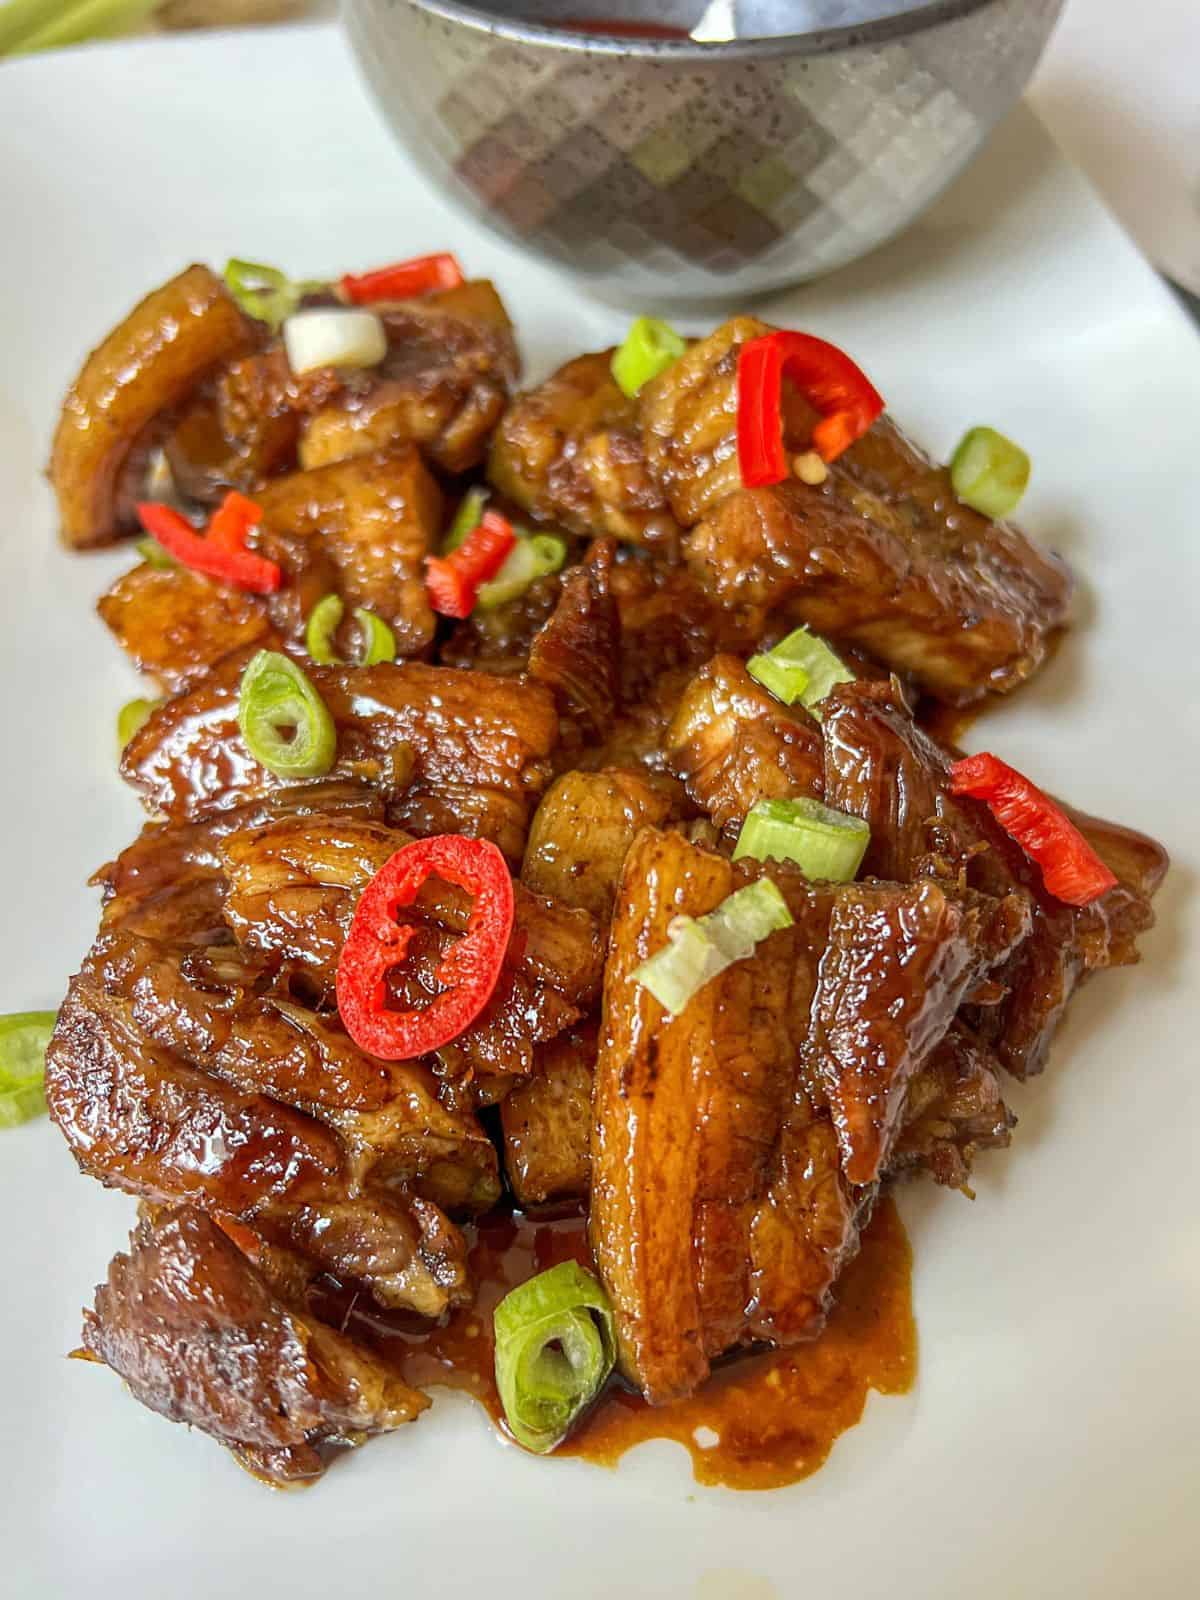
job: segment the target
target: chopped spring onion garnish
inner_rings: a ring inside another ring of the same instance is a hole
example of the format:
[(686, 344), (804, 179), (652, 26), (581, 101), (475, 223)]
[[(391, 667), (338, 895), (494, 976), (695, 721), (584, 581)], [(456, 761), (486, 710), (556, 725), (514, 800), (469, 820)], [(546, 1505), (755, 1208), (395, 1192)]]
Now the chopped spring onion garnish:
[(55, 1012), (31, 1012), (0, 1016), (0, 1127), (12, 1127), (44, 1112), (46, 1108), (44, 1089), (45, 1054), (56, 1019)]
[(484, 609), (492, 609), (520, 597), (536, 580), (560, 571), (566, 558), (567, 548), (565, 540), (555, 535), (526, 533), (516, 530), (518, 534), (517, 541), (494, 579), (479, 585), (476, 604)]
[(293, 374), (298, 375), (323, 367), (364, 368), (378, 365), (386, 356), (388, 347), (385, 326), (378, 314), (367, 310), (340, 308), (315, 308), (298, 312), (288, 317), (283, 325), (283, 339), (289, 365)]
[(241, 679), (238, 715), (239, 726), (252, 756), (270, 771), (285, 778), (320, 776), (330, 771), (336, 757), (337, 731), (328, 709), (306, 674), (294, 662), (277, 652), (262, 649), (252, 658)]
[(123, 751), (137, 732), (142, 728), (161, 701), (142, 698), (135, 698), (123, 705), (118, 713), (117, 722), (117, 735), (119, 751)]
[(468, 490), (460, 503), (450, 527), (443, 541), (441, 553), (446, 556), (459, 548), (482, 520), (490, 494), (487, 488), (477, 486)]
[(574, 1261), (566, 1261), (511, 1290), (494, 1309), (496, 1380), (506, 1419), (514, 1438), (528, 1450), (544, 1454), (554, 1449), (600, 1392), (614, 1365), (616, 1352), (612, 1309), (604, 1290), (594, 1276)]
[(305, 637), (306, 649), (312, 660), (319, 665), (349, 665), (368, 666), (396, 660), (396, 644), (393, 632), (385, 622), (366, 608), (355, 608), (354, 616), (361, 632), (362, 646), (357, 659), (351, 663), (344, 662), (337, 654), (333, 643), (344, 614), (344, 603), (335, 593), (323, 597), (314, 607), (308, 618)]
[(643, 986), (672, 1014), (678, 1016), (698, 990), (734, 963), (751, 955), (759, 942), (773, 932), (792, 925), (793, 919), (777, 886), (768, 879), (762, 879), (728, 896), (714, 911), (698, 919), (686, 915), (675, 917), (667, 928), (668, 944), (638, 967), (631, 977)]
[(135, 548), (143, 561), (158, 570), (170, 570), (176, 568), (179, 564), (163, 547), (157, 540), (149, 535), (136, 541)]
[(795, 862), (812, 881), (849, 882), (856, 876), (870, 840), (870, 827), (863, 819), (832, 809), (808, 797), (789, 799), (771, 799), (755, 802), (740, 831), (733, 859), (749, 857), (762, 861), (772, 859)]
[(235, 258), (228, 261), (224, 271), (224, 279), (231, 296), (246, 314), (265, 323), (277, 332), (285, 320), (297, 311), (305, 295), (325, 289), (327, 285), (317, 281), (292, 281), (280, 269), (264, 264)]
[(819, 705), (839, 683), (854, 681), (854, 676), (823, 640), (801, 628), (794, 631), (768, 652), (754, 656), (746, 663), (749, 674), (786, 704), (793, 704), (798, 700), (820, 721)]
[(1012, 514), (1028, 486), (1031, 468), (1030, 458), (1018, 445), (990, 427), (982, 426), (971, 429), (964, 436), (951, 459), (950, 470), (952, 487), (959, 500), (989, 518), (1002, 519)]
[(622, 392), (630, 399), (636, 398), (642, 387), (685, 354), (687, 349), (687, 341), (664, 321), (644, 316), (634, 320), (623, 342), (614, 352), (611, 362), (611, 373)]

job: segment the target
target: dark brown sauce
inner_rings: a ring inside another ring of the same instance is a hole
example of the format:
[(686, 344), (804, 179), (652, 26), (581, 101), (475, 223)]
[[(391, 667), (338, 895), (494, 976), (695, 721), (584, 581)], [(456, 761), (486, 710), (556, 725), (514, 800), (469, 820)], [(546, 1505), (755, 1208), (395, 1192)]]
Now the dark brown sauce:
[[(860, 1254), (839, 1280), (837, 1304), (820, 1339), (795, 1349), (744, 1356), (722, 1366), (695, 1397), (657, 1409), (614, 1381), (577, 1432), (555, 1452), (613, 1466), (633, 1446), (655, 1437), (676, 1440), (689, 1451), (698, 1482), (741, 1489), (772, 1489), (807, 1477), (823, 1464), (837, 1438), (860, 1420), (868, 1392), (903, 1394), (912, 1384), (916, 1369), (916, 1335), (910, 1296), (911, 1252), (894, 1202), (885, 1197), (864, 1234)], [(585, 1220), (580, 1214), (554, 1220), (509, 1215), (485, 1220), (478, 1226), (471, 1259), (479, 1287), (476, 1303), (432, 1330), (412, 1332), (378, 1318), (351, 1313), (356, 1333), (364, 1333), (396, 1363), (406, 1380), (419, 1387), (444, 1386), (471, 1393), (502, 1429), (502, 1413), (493, 1377), (492, 1310), (509, 1287), (569, 1258), (591, 1267)]]
[(958, 707), (925, 697), (919, 704), (916, 719), (922, 729), (941, 744), (953, 748), (959, 747), (964, 735), (987, 707), (977, 704), (967, 707)]

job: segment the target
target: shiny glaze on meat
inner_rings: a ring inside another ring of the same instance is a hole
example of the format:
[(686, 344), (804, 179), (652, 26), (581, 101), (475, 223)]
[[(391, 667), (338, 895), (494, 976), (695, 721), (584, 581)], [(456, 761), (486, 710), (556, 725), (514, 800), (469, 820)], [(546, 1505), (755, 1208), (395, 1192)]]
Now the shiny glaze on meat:
[(88, 358), (65, 399), (48, 469), (59, 503), (62, 538), (70, 547), (83, 548), (110, 543), (132, 526), (132, 505), (122, 504), (119, 479), (129, 457), (141, 446), (143, 467), (147, 434), (215, 365), (253, 346), (254, 330), (209, 268), (195, 264), (146, 297)]

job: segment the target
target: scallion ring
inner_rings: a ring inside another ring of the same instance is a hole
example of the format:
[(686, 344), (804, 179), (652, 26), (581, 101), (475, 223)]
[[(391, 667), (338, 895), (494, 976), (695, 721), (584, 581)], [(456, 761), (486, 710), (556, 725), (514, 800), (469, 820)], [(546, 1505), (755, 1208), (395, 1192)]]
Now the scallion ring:
[(762, 800), (755, 803), (742, 826), (734, 852), (734, 860), (748, 857), (762, 861), (771, 859), (794, 862), (812, 881), (849, 882), (855, 878), (870, 840), (870, 827), (863, 819), (833, 809), (807, 797), (791, 799)]
[(344, 604), (337, 594), (327, 594), (313, 607), (306, 625), (305, 642), (307, 653), (317, 665), (348, 665), (367, 666), (394, 661), (396, 656), (396, 642), (391, 628), (373, 613), (362, 607), (355, 608), (354, 615), (362, 636), (362, 647), (356, 661), (346, 663), (338, 656), (334, 647), (335, 636), (344, 614)]
[(819, 706), (838, 683), (854, 681), (854, 676), (825, 641), (800, 628), (794, 631), (769, 651), (749, 658), (747, 669), (751, 676), (786, 704), (801, 703), (818, 721), (822, 720)]
[(636, 398), (643, 386), (671, 365), (687, 352), (687, 342), (669, 324), (658, 319), (643, 316), (635, 319), (621, 345), (615, 350), (611, 362), (611, 373), (622, 393), (631, 399)]
[(13, 1127), (43, 1113), (46, 1108), (44, 1089), (45, 1055), (56, 1020), (55, 1012), (28, 1012), (0, 1016), (0, 1127)]
[(698, 919), (684, 914), (673, 919), (667, 929), (668, 943), (633, 971), (633, 980), (647, 989), (671, 1015), (679, 1015), (698, 991), (729, 966), (752, 955), (759, 942), (777, 930), (792, 926), (793, 919), (778, 887), (765, 877), (728, 896), (715, 910)]
[(463, 544), (471, 533), (481, 522), (490, 494), (487, 488), (477, 486), (469, 489), (463, 497), (442, 543), (441, 552), (443, 556), (451, 554)]
[(951, 460), (950, 473), (954, 493), (960, 501), (989, 518), (1002, 519), (1012, 514), (1023, 496), (1028, 484), (1031, 470), (1030, 458), (1023, 449), (993, 428), (982, 426), (973, 428), (964, 435)]
[(554, 1449), (598, 1395), (614, 1365), (616, 1355), (613, 1316), (609, 1300), (596, 1278), (574, 1261), (563, 1262), (510, 1291), (494, 1309), (496, 1380), (506, 1420), (515, 1439), (528, 1450), (544, 1454)]
[(337, 741), (335, 725), (326, 705), (305, 673), (292, 660), (277, 652), (262, 649), (254, 656), (242, 675), (237, 721), (252, 756), (275, 775), (286, 778), (319, 776), (328, 772), (335, 762)]
[(229, 292), (242, 311), (253, 318), (267, 324), (276, 333), (284, 321), (298, 309), (305, 295), (325, 289), (327, 285), (320, 282), (291, 280), (279, 268), (234, 257), (227, 262), (223, 277)]
[(117, 721), (117, 738), (119, 751), (123, 751), (137, 732), (142, 728), (162, 701), (143, 698), (135, 698), (123, 705), (118, 712)]
[(565, 540), (555, 535), (519, 533), (517, 540), (495, 578), (479, 586), (476, 604), (484, 610), (492, 609), (518, 598), (535, 582), (560, 570), (566, 560), (567, 548)]
[(142, 560), (155, 569), (164, 571), (175, 569), (179, 565), (157, 540), (149, 535), (136, 541), (135, 548)]

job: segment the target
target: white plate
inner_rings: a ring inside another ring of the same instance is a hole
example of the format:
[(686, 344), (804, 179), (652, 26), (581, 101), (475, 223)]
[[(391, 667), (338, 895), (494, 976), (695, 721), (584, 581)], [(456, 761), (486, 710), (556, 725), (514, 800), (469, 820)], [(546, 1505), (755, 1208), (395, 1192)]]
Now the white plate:
[[(1100, 977), (1077, 1001), (1046, 1078), (1013, 1095), (1022, 1119), (1013, 1150), (982, 1159), (975, 1205), (926, 1187), (906, 1191), (923, 1359), (917, 1389), (905, 1399), (876, 1398), (819, 1475), (789, 1490), (756, 1496), (698, 1488), (676, 1446), (645, 1445), (613, 1473), (576, 1461), (537, 1461), (500, 1444), (470, 1403), (445, 1397), (419, 1425), (368, 1445), (308, 1494), (273, 1497), (246, 1478), (214, 1443), (171, 1426), (128, 1400), (111, 1374), (62, 1359), (132, 1208), (76, 1174), (59, 1136), (45, 1122), (0, 1135), (2, 1232), (0, 1586), (8, 1596), (320, 1597), (343, 1593), (597, 1600), (619, 1593), (724, 1600), (1075, 1596), (1174, 1600), (1196, 1592), (1200, 1431), (1200, 1233), (1194, 1177), (1200, 1118), (1195, 910), (1200, 630), (1200, 342), (1164, 290), (1026, 113), (1016, 114), (975, 167), (909, 237), (836, 279), (779, 301), (777, 318), (833, 336), (862, 358), (904, 422), (939, 453), (969, 424), (986, 419), (1027, 443), (1036, 459), (1026, 525), (1073, 560), (1083, 583), (1081, 626), (1042, 678), (976, 734), (1083, 807), (1131, 822), (1167, 841), (1176, 858), (1141, 970)], [(114, 711), (135, 685), (90, 608), (128, 555), (69, 558), (54, 544), (52, 502), (39, 475), (58, 401), (82, 354), (141, 294), (189, 260), (248, 254), (314, 275), (447, 245), (499, 283), (514, 311), (532, 372), (614, 336), (621, 320), (473, 229), (415, 177), (361, 94), (335, 31), (303, 30), (115, 46), (0, 68), (0, 666), (6, 914), (0, 925), (0, 1010), (53, 1005), (93, 934), (96, 904), (84, 878), (133, 834), (138, 811), (114, 773)]]

